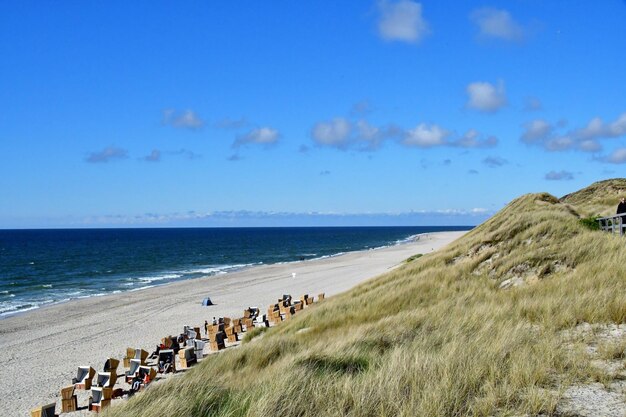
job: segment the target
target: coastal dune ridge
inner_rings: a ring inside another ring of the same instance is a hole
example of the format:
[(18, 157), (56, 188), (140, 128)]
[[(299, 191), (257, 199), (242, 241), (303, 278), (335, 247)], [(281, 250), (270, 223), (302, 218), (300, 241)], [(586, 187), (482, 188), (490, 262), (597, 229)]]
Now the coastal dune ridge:
[(546, 192), (519, 196), (491, 218), (435, 253), (413, 258), (396, 268), (332, 297), (271, 330), (251, 332), (242, 346), (211, 356), (179, 378), (167, 380), (108, 410), (108, 416), (208, 415), (229, 417), (320, 416), (545, 416), (622, 417), (626, 414), (625, 388), (626, 330), (626, 245), (623, 235), (599, 230), (597, 218), (615, 214), (617, 202), (626, 195), (626, 178), (599, 181), (584, 189), (559, 198)]
[[(0, 322), (0, 348), (5, 353), (0, 360), (3, 371), (0, 380), (0, 392), (3, 415), (27, 415), (29, 410), (35, 406), (59, 400), (59, 388), (70, 384), (78, 366), (89, 365), (98, 370), (106, 357), (121, 358), (127, 346), (152, 350), (163, 336), (180, 333), (185, 324), (200, 326), (207, 320), (222, 316), (239, 317), (245, 307), (257, 306), (263, 309), (283, 294), (292, 294), (295, 298), (307, 293), (315, 296), (323, 292), (330, 296), (346, 291), (358, 284), (397, 267), (411, 256), (436, 251), (466, 233), (462, 231), (434, 232), (413, 236), (406, 242), (375, 249), (364, 250), (311, 260), (255, 266), (225, 274), (168, 283), (139, 291), (129, 291), (97, 297), (86, 298), (48, 306), (4, 318)], [(205, 296), (210, 296), (215, 306), (203, 307), (200, 302)]]

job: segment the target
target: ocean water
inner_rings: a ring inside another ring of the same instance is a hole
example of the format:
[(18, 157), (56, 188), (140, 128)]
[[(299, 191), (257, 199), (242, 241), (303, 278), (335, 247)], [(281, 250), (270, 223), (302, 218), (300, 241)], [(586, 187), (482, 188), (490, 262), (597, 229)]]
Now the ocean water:
[(24, 230), (0, 230), (0, 318), (53, 303), (126, 291), (134, 291), (174, 281), (221, 274), (256, 265), (298, 261), (337, 255), (346, 252), (400, 244), (419, 234), (447, 230), (469, 230), (470, 227), (452, 227), (352, 227), (304, 228), (194, 228), (114, 229)]

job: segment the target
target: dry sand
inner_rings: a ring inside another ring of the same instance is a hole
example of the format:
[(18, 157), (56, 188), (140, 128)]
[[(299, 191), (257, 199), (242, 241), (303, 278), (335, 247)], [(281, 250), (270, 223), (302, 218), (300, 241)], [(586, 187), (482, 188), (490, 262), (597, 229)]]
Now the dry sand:
[[(345, 291), (362, 282), (390, 270), (412, 255), (438, 250), (466, 232), (441, 232), (421, 235), (418, 241), (386, 248), (355, 252), (323, 259), (255, 267), (233, 273), (184, 281), (138, 291), (73, 301), (32, 311), (0, 320), (0, 416), (28, 416), (33, 407), (57, 401), (57, 413), (60, 413), (59, 388), (70, 385), (79, 365), (90, 365), (99, 371), (107, 357), (122, 358), (127, 347), (143, 348), (151, 352), (163, 336), (182, 332), (184, 324), (200, 326), (207, 320), (221, 316), (240, 317), (244, 308), (257, 305), (263, 311), (282, 294), (292, 294), (295, 298), (305, 293), (316, 296), (322, 292), (329, 296)], [(216, 305), (208, 307), (201, 306), (201, 299), (208, 295)], [(79, 408), (86, 405), (79, 402)], [(120, 363), (119, 374), (123, 370)]]

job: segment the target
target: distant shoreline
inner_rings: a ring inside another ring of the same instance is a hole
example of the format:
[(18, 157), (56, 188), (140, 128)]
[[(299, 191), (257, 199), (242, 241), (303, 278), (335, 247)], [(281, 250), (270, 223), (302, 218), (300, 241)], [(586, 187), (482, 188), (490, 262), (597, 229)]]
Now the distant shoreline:
[[(16, 304), (15, 310), (0, 311), (0, 321), (34, 311), (85, 299), (98, 298), (130, 292), (140, 291), (184, 281), (196, 279), (201, 279), (248, 270), (250, 268), (266, 265), (279, 265), (330, 258), (364, 250), (374, 250), (414, 242), (419, 236), (434, 232), (428, 231), (407, 236), (388, 243), (361, 249), (347, 250), (316, 256), (318, 253), (304, 253), (310, 257), (283, 261), (276, 261), (268, 263), (260, 262), (218, 265), (207, 267), (198, 267), (194, 269), (186, 270), (176, 266), (150, 272), (138, 270), (130, 280), (137, 282), (119, 285), (120, 280), (119, 276), (113, 277), (109, 284), (105, 284), (101, 290), (89, 293), (87, 289), (77, 288), (74, 292), (56, 290), (57, 285), (64, 285), (64, 282), (46, 281), (46, 285), (39, 285), (45, 289), (33, 293), (35, 298), (28, 299), (29, 295), (20, 295), (27, 298), (6, 298), (2, 301)], [(7, 291), (3, 291), (5, 297), (8, 292), (10, 297), (15, 297), (10, 286)], [(449, 226), (453, 229), (466, 226)], [(319, 250), (324, 254), (324, 249), (322, 245)], [(260, 229), (275, 229), (273, 228), (256, 228)], [(94, 229), (98, 230), (111, 230), (109, 229)], [(350, 228), (337, 228), (341, 229), (352, 229)]]

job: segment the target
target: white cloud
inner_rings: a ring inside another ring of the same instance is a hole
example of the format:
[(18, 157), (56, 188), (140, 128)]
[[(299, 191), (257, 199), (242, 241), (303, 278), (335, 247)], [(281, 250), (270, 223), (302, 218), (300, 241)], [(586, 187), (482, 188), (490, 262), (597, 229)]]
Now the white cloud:
[(163, 110), (163, 114), (162, 123), (165, 125), (169, 125), (178, 128), (184, 128), (192, 130), (196, 130), (202, 128), (205, 124), (204, 120), (201, 119), (197, 113), (191, 110), (179, 111), (172, 109)]
[[(71, 218), (69, 222), (75, 226), (112, 225), (162, 225), (167, 224), (185, 226), (231, 226), (235, 224), (249, 226), (292, 226), (315, 225), (319, 226), (372, 225), (402, 225), (409, 224), (444, 225), (448, 224), (452, 221), (462, 224), (467, 221), (474, 223), (478, 223), (494, 213), (484, 208), (476, 207), (474, 208), (450, 208), (393, 212), (367, 212), (363, 213), (335, 212), (287, 212), (265, 211), (232, 210), (218, 211), (193, 211), (164, 213), (118, 214), (80, 218)], [(326, 171), (321, 171), (319, 175), (326, 175)]]
[(194, 152), (193, 151), (182, 148), (180, 149), (175, 151), (171, 151), (167, 153), (178, 156), (182, 156), (188, 159), (192, 160), (201, 158), (201, 155)]
[(555, 172), (557, 171), (551, 171), (545, 174), (544, 178), (547, 180), (557, 181), (562, 180), (574, 180), (573, 173), (566, 171), (562, 170), (562, 171)]
[(383, 39), (393, 41), (402, 41), (412, 43), (417, 43), (430, 32), (429, 26), (422, 14), (422, 4), (408, 0), (401, 0), (393, 2), (386, 0), (379, 1), (379, 8), (381, 15), (378, 24), (379, 34)]
[(484, 164), (490, 168), (495, 168), (503, 166), (509, 163), (507, 160), (503, 158), (495, 156), (496, 157), (490, 156), (482, 160), (483, 164)]
[(626, 148), (619, 148), (615, 150), (606, 158), (607, 162), (615, 164), (621, 164), (626, 163)]
[(467, 107), (484, 112), (493, 113), (497, 111), (506, 105), (507, 101), (504, 84), (501, 80), (496, 86), (488, 82), (474, 82), (469, 84), (466, 89), (468, 97)]
[(474, 129), (470, 129), (462, 136), (454, 141), (450, 142), (452, 146), (456, 146), (464, 148), (487, 148), (494, 147), (498, 144), (498, 139), (494, 136), (488, 136), (487, 138), (481, 139), (481, 135), (478, 131)]
[[(561, 123), (554, 125), (541, 119), (533, 120), (524, 124), (524, 130), (520, 138), (524, 143), (538, 145), (549, 151), (563, 151), (573, 149), (584, 152), (594, 153), (602, 150), (602, 145), (599, 140), (620, 137), (626, 135), (626, 113), (622, 113), (615, 121), (606, 124), (601, 118), (597, 117), (592, 118), (584, 127), (571, 130), (565, 133), (556, 133), (555, 131), (565, 128), (565, 124)], [(606, 158), (598, 158), (601, 160), (609, 160)]]
[(601, 150), (602, 146), (595, 140), (591, 139), (589, 140), (585, 140), (580, 142), (578, 145), (579, 150), (583, 151), (584, 152), (597, 152)]
[(524, 39), (524, 29), (514, 20), (509, 12), (505, 10), (490, 8), (482, 8), (476, 10), (471, 13), (470, 18), (478, 27), (480, 36), (486, 38), (492, 38), (509, 41), (518, 41)]
[(444, 146), (463, 148), (491, 148), (497, 146), (499, 140), (493, 135), (483, 135), (475, 129), (470, 129), (463, 135), (459, 136), (441, 126), (436, 124), (420, 123), (412, 129), (407, 130), (393, 124), (382, 126), (376, 126), (363, 119), (353, 122), (340, 116), (329, 121), (318, 122), (312, 128), (311, 137), (318, 146), (334, 147), (343, 150), (352, 149), (362, 151), (372, 151), (378, 149), (382, 144), (391, 139), (397, 139), (400, 144), (407, 147), (428, 148)]
[(626, 134), (626, 112), (620, 115), (616, 120), (609, 125), (608, 130), (611, 137), (618, 137)]
[(277, 130), (270, 127), (262, 127), (254, 129), (243, 135), (238, 136), (233, 145), (235, 147), (247, 144), (259, 144), (268, 146), (276, 143), (280, 138), (280, 132)]
[(311, 134), (313, 139), (318, 145), (335, 147), (340, 148), (346, 148), (350, 139), (350, 136), (352, 129), (351, 123), (344, 118), (338, 117), (330, 121), (317, 123), (313, 126)]
[(550, 138), (546, 140), (544, 145), (547, 150), (552, 151), (562, 151), (571, 149), (575, 144), (574, 140), (568, 136), (556, 136)]
[(357, 146), (362, 150), (374, 150), (380, 147), (385, 140), (394, 137), (402, 136), (402, 130), (399, 128), (393, 125), (382, 127), (377, 127), (370, 124), (365, 120), (360, 120), (356, 122), (356, 136), (355, 138)]
[(616, 120), (610, 123), (605, 123), (601, 118), (597, 117), (591, 119), (587, 125), (583, 128), (578, 129), (571, 133), (578, 139), (583, 140), (593, 140), (603, 138), (614, 138), (626, 135), (626, 112), (620, 115)]
[(435, 124), (430, 125), (423, 123), (421, 123), (413, 129), (407, 131), (403, 140), (403, 144), (409, 146), (425, 148), (444, 145), (446, 144), (445, 139), (449, 136), (449, 132)]
[(531, 121), (524, 124), (525, 131), (522, 135), (521, 140), (526, 143), (533, 143), (539, 141), (546, 140), (552, 133), (554, 129), (552, 125), (544, 120), (540, 119), (536, 119)]
[(128, 157), (128, 153), (126, 149), (118, 148), (113, 146), (105, 147), (102, 151), (93, 152), (88, 155), (85, 160), (90, 163), (106, 163), (112, 160), (117, 159), (125, 159)]

